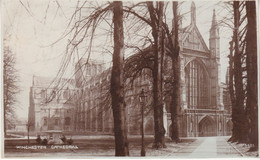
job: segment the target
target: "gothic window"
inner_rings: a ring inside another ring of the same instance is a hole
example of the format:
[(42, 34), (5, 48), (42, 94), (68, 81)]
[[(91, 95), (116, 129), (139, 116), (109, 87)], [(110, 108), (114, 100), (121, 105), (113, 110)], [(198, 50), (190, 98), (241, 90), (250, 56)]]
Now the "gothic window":
[(98, 109), (97, 117), (97, 121), (98, 125), (97, 123), (98, 129), (98, 131), (102, 131), (103, 125), (103, 112), (101, 104), (99, 107), (98, 105), (97, 111)]
[(93, 65), (93, 75), (97, 74), (97, 66), (95, 65)]
[(223, 130), (222, 129), (222, 124), (220, 120), (219, 125), (219, 131)]
[(87, 122), (87, 126), (86, 127), (88, 131), (90, 129), (91, 121), (91, 116), (90, 118), (91, 114), (91, 113), (89, 109), (87, 111), (87, 120), (86, 118)]
[(56, 98), (56, 91), (54, 90), (53, 89), (52, 94), (53, 99)]
[(92, 66), (88, 64), (87, 66), (86, 64), (87, 70), (87, 75), (91, 75), (91, 68)]
[(57, 113), (58, 115), (59, 111), (56, 107), (55, 112), (56, 115)]
[(70, 123), (71, 119), (70, 117), (66, 117), (65, 120), (65, 125), (70, 125), (71, 121)]
[(54, 123), (56, 125), (60, 124), (59, 123), (59, 119), (57, 118), (55, 118)]
[(69, 90), (67, 88), (63, 93), (63, 97), (64, 99), (68, 99), (69, 97)]
[(41, 91), (41, 98), (45, 98), (45, 90), (43, 88)]
[(92, 119), (91, 117), (92, 125), (92, 129), (93, 131), (96, 130), (97, 126), (96, 128), (97, 124), (97, 110), (95, 101), (93, 101), (93, 105), (91, 106), (91, 110), (92, 116), (91, 114)]
[(43, 124), (44, 126), (47, 125), (47, 117), (44, 117), (43, 120)]
[(34, 88), (34, 98), (38, 99), (42, 98), (42, 90), (38, 89), (37, 87), (35, 90)]
[(199, 62), (195, 60), (192, 60), (185, 68), (185, 75), (186, 93), (186, 97), (187, 103), (189, 108), (196, 109), (200, 109), (207, 108), (209, 100), (208, 83), (208, 78), (205, 70)]
[(194, 116), (190, 115), (190, 132), (193, 132), (193, 117)]
[(97, 73), (100, 73), (101, 71), (101, 65), (97, 65)]

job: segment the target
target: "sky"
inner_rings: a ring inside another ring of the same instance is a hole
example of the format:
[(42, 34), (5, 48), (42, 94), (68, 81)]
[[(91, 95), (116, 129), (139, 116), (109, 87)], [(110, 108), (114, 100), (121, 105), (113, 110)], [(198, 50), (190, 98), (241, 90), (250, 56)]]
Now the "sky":
[[(76, 0), (15, 0), (2, 0), (2, 37), (8, 37), (6, 42), (16, 56), (17, 64), (16, 66), (19, 71), (20, 81), (19, 85), (21, 89), (21, 91), (17, 97), (19, 102), (17, 105), (17, 116), (22, 120), (26, 120), (28, 116), (29, 98), (29, 91), (32, 84), (32, 79), (33, 75), (48, 77), (55, 77), (60, 67), (62, 57), (65, 53), (66, 45), (68, 41), (68, 36), (56, 42), (66, 30), (67, 25), (76, 5)], [(217, 20), (221, 20), (227, 13), (222, 6), (218, 5), (218, 1), (195, 1), (197, 17), (197, 26), (208, 47), (209, 32), (214, 8), (216, 11), (216, 16)], [(220, 27), (220, 48), (221, 78), (221, 82), (225, 82), (226, 69), (228, 65), (228, 61), (227, 57), (228, 53), (228, 43), (230, 40), (231, 31), (226, 28)], [(181, 7), (181, 14), (185, 13), (183, 19), (183, 27), (189, 25), (190, 21), (190, 7), (191, 1), (185, 1)], [(98, 47), (92, 50), (96, 50), (96, 54), (92, 54), (92, 59), (100, 59), (103, 61), (107, 62), (111, 61), (111, 54), (98, 54)], [(68, 71), (65, 76), (69, 77), (72, 73)], [(70, 65), (71, 67), (76, 63), (71, 61)], [(101, 38), (97, 40), (102, 44), (103, 42)], [(105, 43), (111, 44), (109, 40)]]

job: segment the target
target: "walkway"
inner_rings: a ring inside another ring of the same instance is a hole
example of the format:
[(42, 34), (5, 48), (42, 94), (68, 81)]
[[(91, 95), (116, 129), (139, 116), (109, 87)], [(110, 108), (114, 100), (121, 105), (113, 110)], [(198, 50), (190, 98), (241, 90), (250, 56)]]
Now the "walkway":
[(196, 157), (204, 158), (215, 157), (217, 156), (217, 152), (216, 137), (208, 137), (187, 157), (189, 157), (198, 158)]
[(173, 155), (179, 157), (192, 158), (225, 158), (223, 157), (230, 158), (238, 158), (243, 156), (232, 146), (227, 142), (227, 138), (225, 137), (198, 137), (198, 139), (193, 143), (192, 143), (184, 148), (183, 148), (177, 152), (177, 156), (175, 152), (175, 155)]

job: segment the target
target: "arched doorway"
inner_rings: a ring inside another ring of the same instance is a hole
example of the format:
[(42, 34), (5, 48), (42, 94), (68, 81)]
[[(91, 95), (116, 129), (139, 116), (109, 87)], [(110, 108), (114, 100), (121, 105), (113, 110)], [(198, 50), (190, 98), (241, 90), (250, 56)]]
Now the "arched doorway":
[(214, 136), (218, 135), (216, 133), (216, 125), (214, 121), (211, 117), (207, 116), (203, 118), (199, 123), (199, 136), (203, 137), (210, 136)]

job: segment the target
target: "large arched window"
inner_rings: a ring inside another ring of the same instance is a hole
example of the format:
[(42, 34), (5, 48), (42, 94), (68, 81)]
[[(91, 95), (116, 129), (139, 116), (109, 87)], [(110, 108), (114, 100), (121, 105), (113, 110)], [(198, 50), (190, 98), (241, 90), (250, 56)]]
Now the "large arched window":
[(185, 68), (185, 73), (186, 93), (186, 98), (188, 106), (188, 108), (196, 109), (200, 109), (207, 108), (209, 104), (208, 78), (206, 72), (206, 71), (203, 67), (197, 60), (194, 60), (190, 62), (189, 63)]

